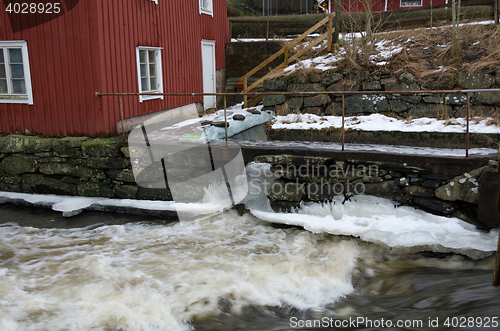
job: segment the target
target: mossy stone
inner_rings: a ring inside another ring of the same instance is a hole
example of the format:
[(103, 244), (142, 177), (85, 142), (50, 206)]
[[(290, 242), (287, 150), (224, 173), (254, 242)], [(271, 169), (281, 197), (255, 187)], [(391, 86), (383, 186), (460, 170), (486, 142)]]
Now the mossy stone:
[(76, 166), (64, 163), (49, 163), (45, 164), (42, 164), (39, 169), (40, 172), (47, 175), (62, 175), (78, 177), (83, 178), (87, 178), (102, 179), (106, 178), (105, 173), (101, 170), (94, 169), (86, 167), (80, 166)]
[(120, 147), (120, 143), (117, 139), (111, 138), (106, 139), (100, 138), (91, 139), (84, 141), (81, 145), (82, 150), (86, 155), (96, 157), (117, 157), (121, 154)]
[(104, 197), (109, 198), (113, 197), (113, 191), (109, 185), (106, 185), (102, 183), (94, 182), (88, 182), (84, 183), (81, 183), (77, 185), (77, 193), (79, 196), (94, 197)]
[(37, 164), (34, 158), (29, 156), (17, 155), (12, 155), (2, 160), (0, 164), (0, 168), (1, 168), (8, 174), (12, 175), (16, 175), (26, 173), (34, 173), (37, 168)]

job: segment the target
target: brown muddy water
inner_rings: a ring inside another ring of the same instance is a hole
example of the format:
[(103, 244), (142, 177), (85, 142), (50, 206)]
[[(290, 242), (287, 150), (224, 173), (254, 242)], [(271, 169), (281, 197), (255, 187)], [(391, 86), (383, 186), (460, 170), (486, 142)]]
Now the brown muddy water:
[(33, 208), (23, 208), (0, 204), (0, 330), (46, 331), (81, 330), (129, 331), (144, 330), (386, 330), (500, 330), (500, 289), (491, 286), (494, 257), (474, 261), (458, 254), (392, 252), (386, 245), (364, 242), (357, 238), (309, 232), (296, 227), (274, 226), (250, 215), (238, 216), (233, 210), (192, 224), (166, 223), (158, 219), (96, 212), (87, 212), (72, 218), (62, 218), (59, 213)]

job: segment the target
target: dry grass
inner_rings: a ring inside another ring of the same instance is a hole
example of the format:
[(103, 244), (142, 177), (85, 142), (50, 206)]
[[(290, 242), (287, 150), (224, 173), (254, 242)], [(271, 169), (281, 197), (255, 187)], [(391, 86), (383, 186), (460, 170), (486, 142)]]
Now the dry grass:
[[(381, 40), (388, 40), (390, 44), (402, 47), (402, 51), (384, 60), (389, 63), (385, 65), (377, 65), (367, 60), (368, 56), (377, 54), (375, 47), (369, 47), (372, 43), (367, 43), (365, 39), (347, 39), (342, 41), (342, 50), (346, 52), (342, 59), (332, 64), (339, 68), (346, 69), (350, 74), (365, 70), (373, 74), (389, 74), (399, 71), (404, 71), (413, 74), (416, 79), (427, 79), (436, 75), (441, 76), (455, 77), (457, 73), (462, 72), (471, 74), (482, 72), (491, 72), (500, 68), (500, 25), (467, 25), (459, 28), (459, 48), (457, 52), (452, 53), (452, 28), (448, 26), (431, 29), (406, 30), (373, 34), (373, 45)], [(292, 73), (283, 71), (276, 73), (273, 77), (294, 75), (305, 80), (309, 73), (316, 69), (302, 67)], [(314, 53), (308, 56), (313, 57)]]

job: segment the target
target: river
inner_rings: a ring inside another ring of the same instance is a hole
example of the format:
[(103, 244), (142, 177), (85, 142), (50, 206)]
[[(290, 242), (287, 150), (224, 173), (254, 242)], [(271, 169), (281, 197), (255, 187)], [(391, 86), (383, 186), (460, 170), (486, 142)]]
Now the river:
[(0, 330), (46, 331), (81, 330), (127, 331), (138, 330), (324, 330), (328, 329), (349, 330), (494, 330), (500, 316), (500, 290), (491, 286), (494, 256), (475, 261), (458, 254), (394, 250), (382, 243), (366, 242), (354, 237), (310, 232), (298, 227), (272, 225), (248, 213), (242, 216), (231, 210), (204, 220), (187, 224), (168, 223), (152, 218), (89, 212), (68, 219), (55, 212), (38, 209), (0, 205)]

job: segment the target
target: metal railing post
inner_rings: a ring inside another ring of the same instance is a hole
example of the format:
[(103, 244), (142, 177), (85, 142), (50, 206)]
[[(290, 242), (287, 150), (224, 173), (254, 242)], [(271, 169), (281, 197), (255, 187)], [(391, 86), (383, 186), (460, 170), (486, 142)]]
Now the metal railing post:
[(124, 119), (123, 108), (122, 97), (120, 94), (119, 98), (120, 110), (121, 119), (122, 133), (123, 139), (125, 142), (125, 138), (124, 123)]
[(245, 94), (244, 97), (244, 108), (247, 108), (248, 106), (248, 95), (246, 94), (248, 91), (247, 76), (244, 76), (244, 90), (243, 90)]
[(470, 106), (470, 92), (467, 92), (467, 101), (466, 120), (466, 157), (468, 157), (469, 149), (469, 124)]
[(342, 151), (346, 150), (345, 149), (345, 112), (345, 95), (346, 94), (342, 93), (342, 132), (341, 130), (342, 138)]
[(227, 123), (227, 110), (226, 95), (224, 95), (224, 113), (225, 129), (225, 133), (226, 145), (228, 140)]
[(328, 22), (328, 32), (327, 47), (327, 51), (330, 52), (332, 51), (332, 37), (333, 33), (332, 28), (332, 22), (334, 14), (330, 14)]

